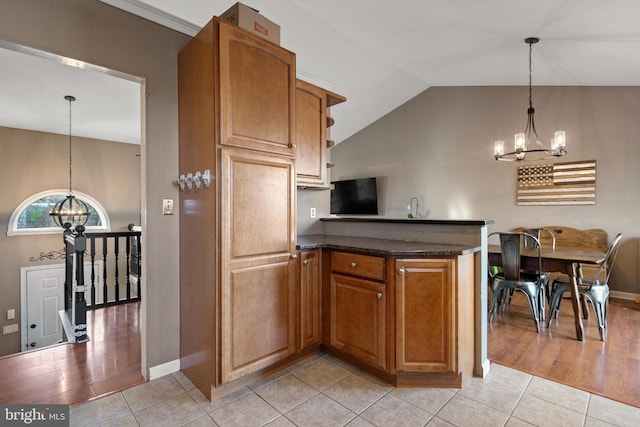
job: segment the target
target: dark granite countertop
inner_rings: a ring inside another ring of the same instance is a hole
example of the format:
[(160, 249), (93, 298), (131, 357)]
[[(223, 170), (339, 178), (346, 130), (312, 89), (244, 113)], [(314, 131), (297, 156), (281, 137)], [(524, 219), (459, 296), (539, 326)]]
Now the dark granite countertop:
[(381, 255), (404, 256), (455, 256), (473, 253), (480, 251), (480, 246), (476, 247), (463, 245), (454, 245), (385, 239), (379, 239), (347, 236), (325, 235), (303, 235), (298, 237), (297, 248), (303, 250), (322, 248)]

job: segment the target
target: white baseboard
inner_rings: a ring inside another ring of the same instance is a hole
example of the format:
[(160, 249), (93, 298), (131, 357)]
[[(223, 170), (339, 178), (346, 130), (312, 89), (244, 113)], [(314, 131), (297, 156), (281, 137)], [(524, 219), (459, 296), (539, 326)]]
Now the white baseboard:
[(614, 291), (612, 290), (610, 294), (610, 298), (615, 298), (627, 300), (635, 300), (640, 298), (640, 294), (618, 291)]
[(171, 361), (158, 365), (149, 368), (149, 380), (151, 380), (176, 372), (180, 371), (180, 359), (175, 360)]
[(487, 376), (490, 371), (490, 369), (491, 363), (489, 359), (486, 359), (482, 364), (480, 367), (480, 372), (476, 372), (476, 376), (477, 375), (483, 378)]

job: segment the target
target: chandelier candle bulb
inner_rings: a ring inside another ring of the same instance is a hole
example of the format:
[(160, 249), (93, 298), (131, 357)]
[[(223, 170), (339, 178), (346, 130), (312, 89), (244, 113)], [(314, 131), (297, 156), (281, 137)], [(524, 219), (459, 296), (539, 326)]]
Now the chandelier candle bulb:
[(514, 147), (515, 151), (524, 150), (526, 149), (525, 134), (523, 133), (516, 133), (514, 137), (515, 141), (514, 143)]
[(554, 136), (552, 147), (555, 150), (565, 150), (566, 147), (565, 142), (565, 132), (563, 131), (555, 131)]
[(494, 152), (495, 156), (500, 156), (504, 155), (505, 151), (504, 150), (504, 141), (498, 140), (499, 141), (495, 141), (495, 150)]

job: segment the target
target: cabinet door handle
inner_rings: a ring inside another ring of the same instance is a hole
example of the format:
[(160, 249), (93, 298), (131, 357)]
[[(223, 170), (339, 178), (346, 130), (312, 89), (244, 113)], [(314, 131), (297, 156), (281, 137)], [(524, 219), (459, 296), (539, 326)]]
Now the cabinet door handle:
[(294, 260), (298, 258), (298, 255), (296, 254), (292, 254), (291, 256), (291, 260), (292, 259)]
[(357, 266), (358, 265), (354, 262), (352, 262), (351, 265), (352, 268), (356, 268)]
[(376, 296), (378, 300), (382, 299), (383, 295), (381, 292), (378, 292), (376, 295)]
[(308, 265), (308, 260), (304, 259), (306, 260), (303, 260), (302, 264), (305, 266)]
[(405, 271), (403, 268), (399, 268), (401, 269), (398, 269), (398, 274), (400, 275), (404, 275)]

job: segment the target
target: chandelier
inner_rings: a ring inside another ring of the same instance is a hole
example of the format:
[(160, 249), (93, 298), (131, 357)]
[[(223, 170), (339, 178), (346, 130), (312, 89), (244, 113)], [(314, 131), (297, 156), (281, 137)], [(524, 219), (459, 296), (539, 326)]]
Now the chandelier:
[(535, 111), (532, 101), (532, 45), (538, 42), (539, 38), (533, 37), (525, 38), (525, 43), (529, 44), (529, 106), (527, 110), (527, 123), (524, 132), (515, 134), (514, 150), (510, 152), (505, 152), (505, 148), (504, 141), (495, 141), (495, 159), (502, 161), (520, 161), (525, 160), (526, 153), (536, 153), (536, 155), (531, 156), (526, 160), (539, 160), (547, 158), (566, 156), (565, 131), (555, 131), (553, 139), (551, 143), (551, 148), (546, 148), (540, 140), (537, 133), (535, 125), (534, 116)]
[(68, 95), (64, 97), (69, 103), (69, 193), (67, 197), (57, 202), (49, 213), (57, 225), (63, 228), (68, 224), (72, 227), (86, 224), (89, 216), (89, 210), (87, 206), (82, 200), (78, 199), (73, 195), (72, 188), (72, 150), (71, 125), (72, 121), (71, 110), (71, 103), (77, 99), (74, 96)]

